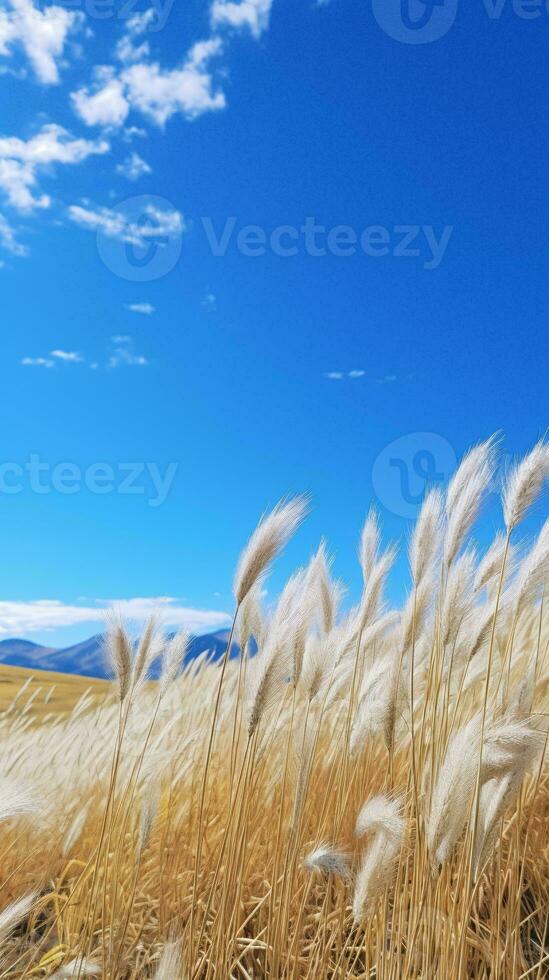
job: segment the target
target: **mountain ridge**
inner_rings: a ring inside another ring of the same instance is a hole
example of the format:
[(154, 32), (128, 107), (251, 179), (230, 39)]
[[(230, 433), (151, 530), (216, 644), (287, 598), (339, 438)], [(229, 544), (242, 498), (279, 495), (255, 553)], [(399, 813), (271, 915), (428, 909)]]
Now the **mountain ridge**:
[[(17, 637), (0, 640), (0, 664), (105, 679), (112, 677), (112, 673), (105, 655), (103, 634), (96, 634), (83, 641), (61, 648), (48, 647)], [(229, 630), (220, 630), (212, 633), (191, 637), (185, 661), (190, 662), (204, 652), (210, 652), (213, 659), (219, 659), (225, 651), (229, 636)], [(152, 672), (153, 676), (158, 674), (158, 664)], [(237, 648), (234, 644), (230, 655), (234, 655)]]

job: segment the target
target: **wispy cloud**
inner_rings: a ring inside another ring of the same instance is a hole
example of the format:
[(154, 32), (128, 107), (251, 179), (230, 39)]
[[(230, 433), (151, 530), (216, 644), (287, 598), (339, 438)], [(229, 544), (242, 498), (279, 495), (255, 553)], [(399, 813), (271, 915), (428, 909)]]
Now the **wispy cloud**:
[(34, 357), (26, 356), (21, 359), (21, 364), (27, 366), (33, 366), (47, 368), (53, 368), (55, 363), (51, 358), (38, 357)]
[(363, 369), (353, 369), (347, 372), (339, 371), (332, 371), (325, 373), (325, 377), (330, 380), (340, 381), (347, 379), (355, 380), (363, 377), (367, 374)]
[(389, 384), (393, 383), (397, 381), (397, 375), (386, 375), (376, 379), (376, 383), (381, 385), (385, 384)]
[(82, 228), (95, 232), (100, 231), (108, 237), (140, 247), (145, 247), (148, 239), (168, 238), (181, 234), (185, 229), (183, 217), (180, 212), (174, 209), (160, 208), (150, 203), (144, 207), (143, 217), (148, 220), (137, 222), (119, 210), (114, 210), (104, 207), (95, 207), (85, 200), (82, 205), (71, 205), (68, 210), (69, 218)]
[(129, 599), (96, 599), (86, 606), (45, 599), (26, 601), (0, 601), (0, 635), (13, 637), (40, 631), (45, 631), (84, 624), (102, 626), (109, 610), (115, 607), (126, 620), (139, 624), (147, 621), (152, 614), (158, 614), (166, 627), (180, 627), (196, 633), (204, 632), (226, 625), (231, 617), (224, 611), (199, 609), (181, 604), (180, 600), (172, 597), (161, 596)]
[(139, 303), (126, 304), (126, 308), (131, 312), (135, 313), (149, 316), (156, 312), (156, 308), (150, 303), (143, 302)]
[(66, 351), (59, 349), (50, 351), (50, 356), (66, 363), (81, 363), (84, 359), (80, 353), (71, 351)]
[(61, 126), (54, 124), (47, 124), (36, 134), (26, 141), (16, 137), (0, 137), (0, 187), (12, 207), (25, 212), (50, 207), (51, 198), (46, 194), (37, 195), (35, 191), (39, 173), (55, 164), (74, 165), (86, 160), (89, 156), (106, 154), (111, 146), (105, 139), (93, 140), (75, 138)]
[(106, 366), (110, 369), (114, 369), (121, 366), (145, 366), (149, 363), (144, 356), (136, 353), (134, 349), (134, 342), (132, 336), (126, 336), (116, 335), (111, 338), (111, 352)]
[(20, 257), (28, 255), (28, 248), (17, 240), (16, 233), (5, 217), (0, 214), (0, 246), (12, 254)]
[(138, 153), (132, 152), (125, 160), (116, 166), (116, 173), (134, 182), (143, 176), (152, 173), (152, 168)]
[(217, 308), (217, 303), (216, 296), (212, 292), (208, 292), (203, 298), (201, 302), (203, 309), (207, 312), (215, 312)]

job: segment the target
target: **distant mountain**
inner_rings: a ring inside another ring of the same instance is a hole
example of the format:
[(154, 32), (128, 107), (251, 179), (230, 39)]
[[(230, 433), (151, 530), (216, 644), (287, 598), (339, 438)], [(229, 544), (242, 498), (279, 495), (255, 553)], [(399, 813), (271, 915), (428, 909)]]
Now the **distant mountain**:
[[(101, 678), (105, 679), (111, 676), (109, 666), (106, 662), (102, 635), (97, 634), (82, 642), (65, 648), (57, 649), (39, 645), (23, 639), (15, 638), (0, 641), (0, 663), (29, 668), (35, 670), (45, 670)], [(193, 637), (190, 642), (186, 659), (187, 663), (208, 650), (214, 659), (218, 659), (224, 655), (229, 636), (229, 630), (222, 630), (214, 633)], [(233, 644), (231, 657), (238, 653), (238, 648)], [(153, 673), (158, 673), (158, 666)]]

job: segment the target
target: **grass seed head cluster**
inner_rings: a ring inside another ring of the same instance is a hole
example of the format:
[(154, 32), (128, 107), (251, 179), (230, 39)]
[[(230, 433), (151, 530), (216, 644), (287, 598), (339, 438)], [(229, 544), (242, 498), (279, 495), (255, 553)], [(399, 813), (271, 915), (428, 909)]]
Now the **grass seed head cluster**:
[[(106, 980), (279, 980), (359, 977), (371, 980), (540, 980), (549, 975), (549, 774), (546, 766), (549, 670), (545, 592), (549, 568), (549, 522), (530, 540), (520, 527), (543, 490), (549, 471), (549, 449), (541, 442), (509, 472), (502, 502), (505, 529), (482, 554), (470, 538), (497, 464), (497, 442), (492, 438), (467, 453), (445, 492), (430, 490), (407, 543), (411, 584), (401, 609), (389, 608), (385, 591), (398, 548), (384, 544), (379, 516), (370, 510), (360, 536), (358, 556), (364, 582), (357, 606), (344, 606), (325, 543), (292, 575), (273, 609), (263, 608), (263, 580), (274, 560), (308, 514), (306, 498), (284, 500), (261, 520), (240, 557), (234, 581), (235, 615), (226, 654), (218, 664), (203, 657), (186, 664), (187, 635), (167, 639), (153, 619), (136, 645), (119, 619), (112, 618), (105, 639), (116, 680), (110, 692), (86, 691), (70, 711), (36, 709), (37, 701), (20, 693), (0, 715), (0, 978), (102, 977)], [(146, 679), (153, 662), (162, 662), (159, 682)], [(228, 657), (234, 643), (241, 656)]]

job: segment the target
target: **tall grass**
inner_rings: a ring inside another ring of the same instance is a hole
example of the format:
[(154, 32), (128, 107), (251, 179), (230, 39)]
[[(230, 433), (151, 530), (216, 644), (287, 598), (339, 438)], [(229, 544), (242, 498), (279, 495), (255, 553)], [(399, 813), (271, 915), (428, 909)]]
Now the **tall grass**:
[[(448, 980), (540, 980), (549, 975), (549, 777), (547, 766), (548, 631), (543, 596), (549, 568), (549, 523), (527, 542), (519, 528), (548, 476), (549, 452), (541, 443), (509, 475), (502, 503), (506, 529), (481, 556), (471, 540), (472, 529), (493, 476), (497, 450), (492, 439), (467, 454), (446, 493), (428, 493), (408, 545), (411, 587), (401, 609), (389, 609), (384, 595), (397, 549), (383, 546), (379, 517), (370, 511), (359, 541), (364, 590), (356, 607), (342, 611), (342, 585), (333, 581), (325, 545), (292, 576), (273, 609), (261, 608), (262, 582), (276, 556), (305, 516), (306, 502), (299, 498), (284, 502), (263, 519), (240, 558), (235, 580), (235, 619), (231, 633), (242, 655), (215, 665), (206, 657), (185, 666), (186, 636), (166, 642), (152, 621), (135, 649), (121, 623), (114, 619), (106, 640), (117, 676), (111, 695), (99, 702), (86, 694), (69, 715), (37, 715), (19, 697), (0, 717), (0, 978), (101, 976), (106, 980), (232, 980), (345, 978)], [(148, 669), (161, 656), (161, 682), (145, 682)]]

